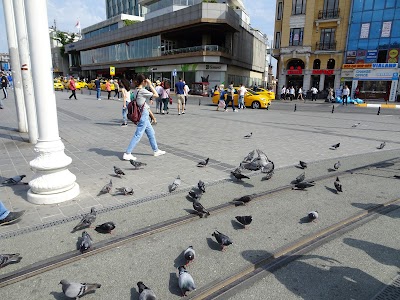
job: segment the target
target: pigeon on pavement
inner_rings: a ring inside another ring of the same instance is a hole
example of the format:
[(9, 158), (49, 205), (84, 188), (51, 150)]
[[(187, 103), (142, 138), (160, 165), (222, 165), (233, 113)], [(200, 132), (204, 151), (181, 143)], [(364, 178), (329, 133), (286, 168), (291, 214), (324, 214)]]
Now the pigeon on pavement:
[(299, 161), (299, 165), (302, 166), (300, 167), (304, 169), (307, 168), (307, 163), (303, 161)]
[(107, 222), (100, 225), (96, 226), (95, 230), (99, 233), (112, 233), (110, 232), (116, 228), (114, 227), (116, 227), (114, 222)]
[(225, 247), (230, 245), (233, 244), (233, 243), (229, 237), (220, 232), (216, 230), (215, 231), (212, 235), (213, 236), (214, 236), (217, 241), (222, 247), (222, 251), (225, 251)]
[(94, 207), (92, 207), (90, 213), (86, 214), (76, 226), (74, 227), (73, 232), (75, 232), (75, 231), (90, 227), (92, 223), (96, 220), (96, 214), (97, 214)]
[(189, 192), (189, 196), (195, 201), (199, 201), (201, 199), (202, 195), (202, 191), (195, 192), (197, 191), (194, 190), (190, 190)]
[(315, 185), (315, 182), (313, 181), (303, 181), (296, 183), (292, 189), (298, 188), (296, 189), (300, 190), (303, 190), (309, 187), (311, 187)]
[(110, 180), (110, 182), (103, 187), (100, 192), (100, 194), (103, 194), (110, 193), (110, 192), (112, 188), (112, 180)]
[(195, 256), (195, 249), (194, 251), (193, 246), (189, 246), (184, 252), (184, 256), (186, 261), (186, 266), (192, 261), (194, 260)]
[(341, 165), (340, 161), (336, 162), (334, 165), (334, 169), (337, 170), (341, 167)]
[(139, 300), (156, 300), (156, 296), (154, 292), (149, 288), (141, 281), (140, 280), (137, 284), (139, 291)]
[(340, 147), (340, 143), (338, 143), (333, 145), (332, 144), (331, 149), (335, 150)]
[(353, 128), (358, 127), (358, 125), (362, 124), (358, 122), (358, 123), (353, 124), (352, 126)]
[(246, 230), (246, 226), (251, 224), (252, 220), (252, 216), (237, 216), (235, 217), (238, 222), (243, 225)]
[(123, 170), (118, 167), (114, 166), (114, 171), (117, 176), (122, 177), (120, 176), (124, 175), (126, 174), (122, 171)]
[(147, 165), (147, 164), (142, 162), (131, 160), (130, 161), (131, 165), (136, 169), (140, 169), (139, 168)]
[(204, 207), (201, 203), (196, 200), (193, 203), (193, 207), (196, 212), (197, 212), (201, 219), (204, 215), (209, 216), (210, 214), (210, 212), (206, 209)]
[(337, 176), (335, 183), (334, 181), (334, 185), (335, 187), (337, 192), (343, 192), (342, 187), (342, 185), (338, 177)]
[(177, 189), (181, 183), (181, 180), (179, 174), (176, 179), (174, 181), (169, 187), (169, 192), (171, 192)]
[(133, 192), (133, 188), (126, 187), (122, 187), (120, 188), (116, 188), (117, 194), (128, 195), (133, 195), (134, 191)]
[(9, 264), (14, 263), (18, 263), (20, 262), (22, 258), (19, 253), (14, 253), (16, 254), (0, 254), (0, 268), (2, 268)]
[(182, 296), (186, 296), (186, 294), (189, 290), (189, 292), (195, 290), (196, 288), (194, 281), (192, 277), (187, 271), (185, 267), (186, 266), (180, 266), (179, 268), (178, 266), (179, 278), (178, 282), (179, 284), (179, 288), (181, 289), (182, 295)]
[(10, 185), (14, 185), (17, 184), (22, 181), (25, 176), (26, 178), (26, 175), (18, 175), (13, 177), (12, 177), (2, 182), (2, 184)]
[(303, 172), (303, 173), (296, 177), (295, 181), (297, 182), (295, 183), (299, 183), (305, 180), (305, 172)]
[(309, 221), (313, 222), (317, 220), (319, 216), (318, 213), (318, 211), (312, 211), (308, 213), (308, 217)]
[(80, 244), (79, 249), (81, 253), (83, 253), (91, 248), (92, 244), (92, 240), (89, 234), (85, 231), (83, 231), (82, 234), (82, 236), (80, 240)]
[(65, 295), (67, 297), (76, 299), (86, 294), (96, 290), (96, 289), (101, 287), (101, 284), (81, 283), (70, 282), (67, 280), (62, 280), (61, 279), (60, 284), (62, 284), (62, 290)]
[(208, 162), (209, 162), (209, 158), (208, 158), (204, 160), (203, 160), (199, 162), (198, 161), (197, 167), (203, 167), (207, 166)]
[(250, 134), (245, 135), (244, 138), (248, 138), (252, 137), (252, 132), (250, 132)]
[(233, 200), (233, 203), (236, 205), (234, 206), (246, 205), (246, 203), (249, 203), (253, 198), (253, 196), (251, 195), (246, 195), (244, 196), (243, 196), (238, 199)]
[(377, 148), (378, 149), (382, 149), (386, 146), (386, 142), (382, 142)]
[(204, 193), (206, 192), (205, 187), (205, 183), (201, 180), (199, 180), (198, 185), (197, 185), (199, 190), (200, 190)]
[(272, 171), (268, 173), (263, 177), (261, 179), (262, 181), (271, 179), (274, 174), (274, 171)]
[(235, 170), (230, 173), (236, 178), (236, 179), (241, 180), (244, 178), (250, 179), (251, 178), (247, 176), (242, 174), (241, 171), (241, 169), (240, 168), (236, 168)]

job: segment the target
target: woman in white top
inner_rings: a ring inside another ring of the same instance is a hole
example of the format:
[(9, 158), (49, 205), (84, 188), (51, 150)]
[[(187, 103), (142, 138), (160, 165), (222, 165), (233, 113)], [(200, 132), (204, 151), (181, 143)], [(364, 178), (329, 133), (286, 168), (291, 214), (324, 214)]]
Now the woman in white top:
[(170, 98), (170, 84), (166, 79), (163, 84), (163, 91), (161, 97), (163, 105), (163, 106), (162, 114), (165, 114), (165, 111), (168, 115), (169, 111), (168, 105)]
[(126, 127), (127, 125), (127, 107), (130, 101), (130, 82), (126, 79), (124, 77), (121, 81), (121, 92), (123, 101), (123, 105), (122, 112), (123, 122), (121, 125), (121, 127)]
[[(147, 79), (143, 74), (139, 74), (136, 78), (136, 82), (137, 88), (135, 92), (136, 103), (141, 111), (142, 112), (140, 121), (137, 125), (136, 131), (130, 142), (129, 146), (123, 155), (123, 160), (134, 160), (138, 159), (131, 154), (133, 150), (136, 146), (145, 132), (146, 132), (151, 146), (154, 153), (152, 154), (155, 156), (159, 156), (165, 154), (166, 152), (159, 149), (158, 148), (153, 127), (152, 126), (149, 119), (149, 105), (145, 102), (150, 99), (150, 105), (154, 102), (150, 98), (155, 98), (159, 97), (159, 96), (152, 83), (151, 80)], [(147, 85), (150, 89), (150, 91), (144, 89)]]
[(300, 99), (300, 100), (304, 100), (303, 95), (303, 91), (301, 86), (298, 90), (298, 94), (297, 99), (301, 98)]

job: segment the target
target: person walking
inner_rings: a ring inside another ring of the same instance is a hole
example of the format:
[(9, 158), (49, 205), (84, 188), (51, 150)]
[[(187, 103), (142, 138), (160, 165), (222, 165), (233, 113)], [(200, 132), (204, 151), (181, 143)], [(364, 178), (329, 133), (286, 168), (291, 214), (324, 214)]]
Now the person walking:
[(118, 80), (114, 80), (114, 94), (113, 99), (117, 98), (117, 100), (120, 100), (120, 89)]
[(127, 107), (131, 100), (130, 91), (130, 83), (127, 79), (123, 78), (121, 81), (121, 91), (123, 103), (122, 112), (123, 124), (122, 122), (121, 127), (127, 127)]
[(24, 214), (25, 212), (26, 211), (12, 212), (7, 209), (2, 201), (0, 201), (0, 226), (13, 223), (20, 219)]
[(224, 109), (226, 113), (227, 111), (227, 107), (231, 101), (232, 105), (233, 112), (237, 112), (234, 105), (234, 94), (235, 90), (233, 86), (233, 82), (232, 80), (229, 86), (228, 85), (227, 93), (227, 97), (225, 107)]
[(106, 80), (106, 82), (105, 87), (108, 94), (108, 100), (110, 100), (111, 96), (111, 84), (109, 80)]
[(96, 90), (97, 100), (101, 100), (100, 95), (101, 95), (101, 91), (100, 80), (98, 76), (96, 76), (96, 78), (94, 82), (95, 84)]
[(245, 107), (244, 102), (244, 98), (245, 94), (247, 91), (247, 90), (244, 86), (242, 82), (240, 85), (239, 92), (238, 105), (238, 109), (244, 109)]
[[(152, 83), (151, 80), (147, 79), (143, 74), (139, 74), (136, 78), (136, 84), (137, 88), (135, 92), (136, 96), (136, 101), (138, 106), (142, 111), (141, 119), (137, 125), (136, 131), (129, 144), (128, 147), (123, 155), (123, 160), (136, 160), (137, 158), (132, 155), (132, 151), (136, 146), (145, 132), (149, 140), (154, 156), (160, 156), (165, 154), (166, 152), (159, 149), (156, 141), (154, 129), (150, 123), (149, 116), (149, 107), (146, 101), (150, 100), (151, 105), (153, 101), (152, 102), (151, 97), (156, 98), (159, 96)], [(150, 91), (145, 89), (146, 86), (149, 87)]]
[(8, 96), (7, 89), (9, 83), (7, 77), (3, 71), (1, 74), (1, 84), (4, 96), (3, 100), (4, 99), (7, 99)]
[(76, 84), (73, 76), (71, 76), (69, 82), (69, 88), (71, 91), (71, 96), (70, 94), (69, 99), (72, 99), (70, 98), (74, 97), (76, 101), (77, 100), (76, 95)]
[(315, 101), (316, 101), (317, 97), (318, 89), (316, 87), (312, 87), (311, 90), (312, 95), (312, 99), (310, 100)]
[(169, 114), (169, 110), (168, 105), (170, 98), (170, 85), (169, 81), (165, 80), (163, 84), (163, 90), (161, 96), (162, 101), (163, 105), (163, 106), (162, 114), (166, 114), (165, 113)]
[(343, 104), (342, 105), (346, 104), (347, 107), (348, 101), (348, 97), (350, 93), (350, 91), (347, 85), (345, 85), (345, 87), (343, 89), (342, 96), (342, 100)]
[(285, 100), (286, 96), (286, 88), (287, 87), (283, 86), (281, 92), (281, 100)]
[(218, 88), (219, 94), (219, 98), (218, 105), (216, 110), (219, 111), (219, 108), (225, 108), (225, 98), (226, 92), (224, 88), (224, 86), (222, 83)]
[(159, 97), (156, 98), (156, 112), (154, 113), (161, 113), (162, 107), (162, 96), (161, 98), (164, 89), (163, 88), (161, 85), (161, 81), (159, 80), (156, 81), (156, 86), (155, 88), (159, 96)]
[(10, 72), (7, 77), (9, 83), (9, 87), (12, 88), (13, 88), (13, 78)]
[(184, 87), (185, 85), (182, 79), (183, 78), (179, 78), (179, 81), (175, 83), (175, 91), (177, 95), (177, 99), (178, 115), (181, 115), (181, 110), (183, 115), (184, 113), (185, 115), (185, 104), (184, 91)]
[(297, 100), (299, 100), (300, 97), (300, 101), (301, 100), (305, 101), (303, 97), (303, 92), (302, 87), (299, 87), (298, 92)]
[(185, 81), (183, 81), (185, 85), (184, 86), (184, 90), (185, 104), (185, 108), (186, 108), (188, 97), (190, 89), (189, 88)]
[(295, 97), (295, 91), (294, 86), (291, 86), (290, 91), (290, 101), (292, 101)]

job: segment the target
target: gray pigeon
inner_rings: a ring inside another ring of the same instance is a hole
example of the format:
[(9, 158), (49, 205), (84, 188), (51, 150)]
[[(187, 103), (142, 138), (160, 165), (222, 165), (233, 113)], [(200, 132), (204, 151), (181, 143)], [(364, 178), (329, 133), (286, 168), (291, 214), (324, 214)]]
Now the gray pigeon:
[(178, 266), (179, 277), (179, 281), (178, 279), (179, 285), (180, 290), (181, 288), (182, 296), (186, 296), (186, 294), (189, 290), (189, 292), (195, 290), (196, 288), (194, 281), (192, 277), (187, 271), (185, 267), (186, 266), (180, 266), (179, 268)]
[(120, 176), (124, 175), (126, 174), (122, 171), (123, 170), (118, 167), (114, 166), (114, 171), (117, 176), (122, 177)]
[(335, 183), (334, 181), (334, 185), (335, 187), (337, 192), (343, 192), (342, 187), (342, 185), (338, 177), (337, 176)]
[(194, 251), (193, 246), (189, 246), (184, 252), (184, 256), (186, 261), (186, 266), (192, 261), (194, 260), (195, 256), (195, 249)]
[(0, 254), (0, 268), (4, 267), (9, 264), (14, 263), (18, 263), (20, 262), (22, 258), (19, 253), (15, 253), (17, 254)]
[(205, 183), (201, 180), (199, 180), (198, 185), (199, 190), (200, 190), (204, 193), (206, 192), (205, 187)]
[(335, 150), (340, 147), (340, 143), (338, 143), (333, 145), (332, 144), (331, 149)]
[(134, 169), (139, 169), (139, 168), (147, 165), (147, 164), (142, 162), (131, 160), (130, 161), (131, 165), (134, 167), (136, 168)]
[(319, 217), (318, 212), (319, 211), (312, 211), (308, 213), (308, 218), (311, 222), (315, 222), (318, 218)]
[(90, 213), (86, 214), (76, 226), (74, 227), (73, 232), (79, 230), (90, 227), (92, 223), (96, 220), (96, 214), (97, 214), (94, 207), (92, 207)]
[(362, 123), (359, 122), (352, 125), (353, 128), (357, 127)]
[(233, 171), (231, 171), (231, 173), (236, 179), (241, 180), (244, 178), (249, 179), (251, 178), (247, 176), (242, 174), (241, 172), (241, 168), (237, 168)]
[(250, 134), (245, 135), (244, 138), (248, 138), (246, 139), (251, 138), (252, 134), (252, 132), (250, 132)]
[(133, 192), (133, 188), (123, 187), (119, 188), (116, 188), (117, 194), (128, 195), (133, 195), (134, 191)]
[(214, 236), (216, 240), (222, 247), (222, 251), (225, 251), (225, 247), (230, 245), (233, 244), (233, 243), (229, 237), (220, 232), (216, 230), (215, 231), (212, 235), (213, 236)]
[(103, 187), (100, 192), (100, 194), (103, 194), (110, 193), (110, 192), (112, 188), (112, 180), (110, 180), (110, 182)]
[(67, 297), (76, 299), (86, 294), (96, 290), (96, 289), (101, 287), (101, 284), (81, 283), (70, 282), (67, 280), (62, 280), (61, 279), (60, 284), (62, 284), (62, 290), (65, 295)]
[(197, 212), (201, 219), (204, 215), (209, 216), (210, 214), (210, 212), (206, 209), (204, 207), (201, 203), (196, 200), (193, 203), (193, 207), (196, 212)]
[(303, 181), (296, 183), (292, 189), (298, 188), (296, 189), (300, 190), (303, 190), (309, 187), (311, 187), (315, 185), (315, 182), (313, 181)]
[(340, 161), (336, 162), (334, 165), (334, 169), (337, 170), (339, 169), (341, 165)]
[(382, 149), (386, 146), (386, 142), (382, 142), (377, 148), (378, 149)]
[(297, 182), (295, 183), (299, 183), (305, 180), (305, 172), (303, 172), (303, 173), (296, 177), (295, 181)]
[(25, 176), (26, 178), (26, 175), (18, 175), (13, 177), (12, 177), (2, 182), (2, 184), (10, 185), (14, 185), (17, 184), (22, 181)]
[(209, 158), (208, 158), (204, 160), (203, 160), (199, 162), (198, 161), (197, 167), (203, 167), (207, 166), (208, 162), (209, 162)]
[(140, 280), (137, 284), (139, 291), (139, 300), (156, 300), (156, 296), (154, 292), (149, 288), (141, 281)]
[(252, 220), (252, 216), (237, 216), (235, 217), (238, 222), (243, 225), (246, 230), (246, 226), (251, 224)]
[(302, 166), (300, 167), (304, 169), (307, 168), (307, 163), (303, 161), (299, 161), (299, 165)]
[(169, 187), (169, 192), (171, 192), (177, 189), (181, 183), (181, 180), (179, 174), (176, 179), (174, 181)]
[(194, 190), (190, 190), (189, 192), (189, 196), (195, 201), (199, 201), (201, 199), (202, 195), (202, 191), (195, 192), (197, 191)]
[(246, 195), (244, 196), (243, 196), (238, 199), (233, 200), (233, 203), (236, 205), (234, 206), (246, 205), (246, 203), (249, 203), (253, 198), (253, 196), (251, 195)]
[(96, 226), (95, 230), (99, 233), (110, 233), (111, 235), (111, 231), (115, 229), (115, 227), (116, 227), (114, 222), (107, 222), (100, 225)]
[(269, 173), (274, 170), (274, 163), (268, 159), (267, 155), (265, 153), (258, 149), (251, 151), (243, 160), (241, 164), (241, 167), (248, 170), (254, 171), (261, 170), (262, 173)]
[(272, 171), (268, 173), (263, 177), (261, 179), (262, 181), (271, 179), (274, 173), (273, 171)]
[(92, 244), (92, 240), (90, 235), (85, 231), (83, 231), (82, 234), (82, 236), (80, 240), (79, 250), (83, 253), (91, 248)]

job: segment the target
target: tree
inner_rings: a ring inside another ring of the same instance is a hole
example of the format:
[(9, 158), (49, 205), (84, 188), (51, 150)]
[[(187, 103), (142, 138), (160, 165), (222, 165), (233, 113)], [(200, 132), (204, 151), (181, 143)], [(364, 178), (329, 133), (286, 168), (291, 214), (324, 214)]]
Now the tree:
[(61, 43), (62, 45), (60, 48), (60, 53), (62, 57), (65, 57), (65, 45), (74, 42), (76, 36), (74, 32), (70, 35), (64, 32), (58, 31), (56, 31), (55, 37), (51, 38)]

